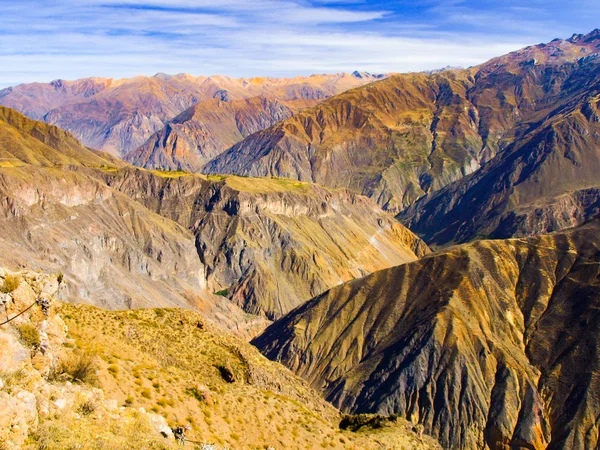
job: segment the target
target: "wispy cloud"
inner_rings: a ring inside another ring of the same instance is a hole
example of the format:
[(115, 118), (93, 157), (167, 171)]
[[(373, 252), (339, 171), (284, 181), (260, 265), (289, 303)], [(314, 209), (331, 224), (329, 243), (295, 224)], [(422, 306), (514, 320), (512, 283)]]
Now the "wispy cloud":
[(358, 70), (378, 72), (426, 70), (447, 65), (473, 65), (525, 45), (591, 29), (600, 17), (600, 9), (590, 0), (572, 0), (565, 13), (564, 3), (553, 0), (531, 0), (527, 2), (512, 0), (400, 0), (396, 1), (372, 0), (223, 0), (218, 2), (205, 0), (69, 0), (58, 1), (24, 0), (18, 2), (0, 0), (0, 87), (25, 82), (92, 76), (123, 77), (160, 72), (244, 76), (267, 75), (277, 76)]

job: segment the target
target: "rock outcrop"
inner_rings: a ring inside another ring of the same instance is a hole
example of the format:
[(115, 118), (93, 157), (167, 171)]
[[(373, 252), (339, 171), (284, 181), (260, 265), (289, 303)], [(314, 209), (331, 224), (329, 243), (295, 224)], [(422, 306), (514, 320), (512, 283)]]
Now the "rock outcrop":
[(72, 81), (58, 80), (44, 84), (40, 83), (26, 84), (0, 90), (0, 104), (14, 109), (36, 120), (42, 120), (71, 132), (85, 145), (117, 155), (123, 155), (139, 147), (155, 133), (161, 130), (167, 122), (195, 104), (215, 98), (225, 101), (238, 100), (263, 95), (270, 95), (279, 99), (294, 109), (312, 106), (326, 98), (351, 88), (366, 84), (383, 76), (366, 74), (362, 78), (343, 73), (330, 75), (318, 75), (285, 79), (275, 78), (259, 78), (237, 79), (224, 76), (198, 77), (185, 74), (174, 75), (158, 74), (152, 77), (139, 76), (134, 78), (117, 80), (98, 78), (89, 78)]
[(446, 449), (595, 449), (599, 441), (597, 423), (600, 412), (599, 360), (600, 321), (598, 317), (600, 258), (600, 218), (578, 228), (535, 238), (474, 242), (429, 255), (418, 261), (382, 271), (337, 287), (306, 303), (269, 327), (254, 343), (270, 359), (281, 361), (344, 411), (398, 414), (424, 426), (425, 432), (437, 437)]

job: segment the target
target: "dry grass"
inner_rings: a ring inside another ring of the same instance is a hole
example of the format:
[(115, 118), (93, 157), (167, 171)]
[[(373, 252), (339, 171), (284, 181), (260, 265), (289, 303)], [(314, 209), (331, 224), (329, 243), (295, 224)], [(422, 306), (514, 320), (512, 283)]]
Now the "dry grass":
[(39, 332), (36, 327), (29, 323), (24, 323), (16, 327), (19, 333), (20, 340), (27, 348), (37, 348), (40, 344), (40, 336)]
[[(78, 351), (96, 353), (98, 360), (98, 384), (104, 391), (107, 398), (113, 398), (133, 411), (141, 407), (164, 416), (171, 426), (188, 423), (193, 426), (187, 437), (198, 442), (212, 442), (220, 447), (261, 449), (272, 447), (279, 449), (354, 449), (377, 448), (369, 431), (357, 433), (339, 430), (340, 415), (310, 391), (284, 368), (263, 358), (252, 346), (224, 334), (205, 323), (201, 316), (189, 311), (164, 309), (160, 310), (105, 311), (88, 306), (60, 305), (60, 313), (65, 319)], [(386, 429), (381, 441), (387, 443), (405, 439), (405, 430), (400, 434)], [(221, 368), (227, 368), (235, 378), (224, 377)], [(390, 445), (386, 448), (401, 448)]]
[(0, 288), (0, 292), (5, 293), (9, 293), (14, 291), (20, 286), (21, 280), (20, 276), (16, 274), (6, 274), (3, 285)]
[(132, 410), (124, 418), (114, 419), (105, 416), (99, 421), (93, 410), (86, 414), (80, 414), (79, 420), (75, 416), (75, 412), (67, 412), (44, 420), (29, 438), (26, 448), (40, 450), (63, 450), (67, 449), (88, 450), (144, 449), (169, 450), (177, 448), (163, 438), (158, 436), (147, 419), (136, 411)]
[(98, 367), (96, 355), (87, 351), (80, 350), (72, 353), (64, 359), (60, 361), (51, 371), (49, 378), (51, 380), (65, 380), (87, 384), (93, 386), (98, 385), (98, 379), (96, 371)]

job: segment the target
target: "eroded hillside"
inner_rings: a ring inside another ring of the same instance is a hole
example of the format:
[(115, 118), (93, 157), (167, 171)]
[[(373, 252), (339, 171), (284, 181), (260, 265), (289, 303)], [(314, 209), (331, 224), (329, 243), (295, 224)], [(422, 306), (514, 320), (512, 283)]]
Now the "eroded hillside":
[[(549, 115), (561, 114), (567, 104), (579, 101), (597, 88), (595, 73), (600, 33), (594, 32), (587, 35), (529, 47), (466, 70), (449, 70), (433, 74), (402, 74), (345, 92), (272, 127), (251, 135), (207, 164), (204, 173), (233, 173), (254, 176), (282, 176), (305, 181), (311, 181), (334, 187), (345, 187), (373, 198), (385, 209), (400, 212), (426, 194), (430, 194), (476, 171), (512, 145), (519, 145), (533, 129), (542, 126)], [(449, 224), (436, 222), (436, 226), (444, 227)], [(505, 176), (518, 176), (517, 171)], [(595, 178), (586, 181), (598, 184)]]
[(226, 102), (219, 99), (201, 102), (188, 109), (167, 123), (165, 127), (151, 136), (143, 145), (125, 155), (124, 159), (134, 165), (150, 169), (160, 169), (183, 170), (199, 172), (207, 162), (247, 136), (272, 125), (293, 115), (293, 111), (283, 103), (275, 98), (261, 96), (248, 99)]
[(600, 296), (600, 219), (562, 233), (527, 239), (484, 241), (458, 246), (424, 257), (418, 261), (382, 271), (345, 284), (311, 300), (268, 328), (254, 343), (270, 358), (284, 363), (344, 411), (394, 413), (423, 424), (426, 432), (438, 438), (444, 447), (456, 449), (502, 448), (539, 449), (589, 449), (598, 446), (597, 420), (600, 415), (598, 373), (600, 326), (598, 307)]
[(429, 250), (423, 242), (366, 198), (343, 191), (335, 191), (308, 184), (275, 179), (260, 180), (235, 177), (208, 177), (175, 172), (153, 172), (134, 168), (107, 155), (85, 149), (69, 134), (52, 126), (30, 120), (6, 107), (0, 135), (4, 148), (9, 150), (0, 167), (0, 193), (4, 199), (0, 205), (0, 262), (15, 268), (24, 263), (50, 271), (62, 271), (68, 280), (70, 300), (112, 308), (163, 306), (189, 307), (203, 311), (216, 322), (237, 330), (260, 327), (264, 320), (248, 317), (242, 310), (271, 318), (278, 317), (317, 294), (344, 281), (387, 267), (415, 259)]

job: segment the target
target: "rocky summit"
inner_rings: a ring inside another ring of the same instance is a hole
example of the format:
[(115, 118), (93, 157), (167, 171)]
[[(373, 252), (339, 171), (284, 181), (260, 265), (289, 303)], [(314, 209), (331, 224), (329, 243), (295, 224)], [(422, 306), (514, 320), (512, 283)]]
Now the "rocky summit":
[(252, 342), (270, 359), (280, 361), (321, 391), (335, 405), (347, 412), (397, 414), (421, 425), (447, 449), (590, 449), (598, 446), (597, 419), (600, 415), (600, 393), (598, 355), (600, 328), (597, 311), (600, 298), (600, 218), (584, 225), (561, 233), (526, 239), (479, 241), (428, 255), (420, 260), (378, 272), (333, 289), (309, 301), (273, 325)]

